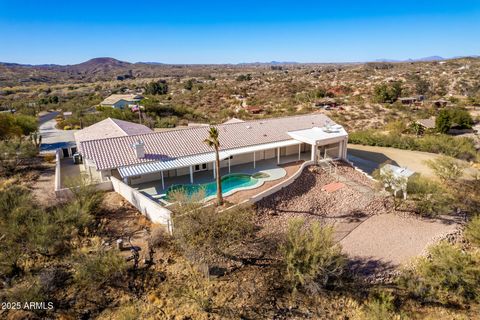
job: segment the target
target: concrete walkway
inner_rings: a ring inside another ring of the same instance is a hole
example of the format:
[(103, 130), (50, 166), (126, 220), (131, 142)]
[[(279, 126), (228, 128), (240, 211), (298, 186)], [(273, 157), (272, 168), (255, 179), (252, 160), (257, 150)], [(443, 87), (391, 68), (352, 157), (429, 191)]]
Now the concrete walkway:
[(453, 232), (458, 226), (457, 221), (450, 217), (435, 219), (425, 219), (409, 216), (402, 217), (402, 215), (390, 213), (380, 215), (372, 216), (365, 220), (340, 241), (344, 253), (348, 254), (352, 258), (371, 262), (376, 260), (379, 264), (386, 265), (397, 266), (405, 263), (417, 256), (421, 255), (428, 246), (434, 243), (434, 241), (443, 235)]

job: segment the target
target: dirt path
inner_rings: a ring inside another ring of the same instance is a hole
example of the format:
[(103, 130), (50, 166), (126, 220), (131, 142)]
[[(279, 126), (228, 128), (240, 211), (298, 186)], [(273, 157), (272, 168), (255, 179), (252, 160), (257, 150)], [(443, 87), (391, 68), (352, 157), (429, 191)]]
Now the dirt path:
[(41, 205), (49, 207), (55, 205), (57, 202), (54, 189), (55, 171), (55, 163), (44, 163), (45, 168), (40, 172), (38, 179), (35, 180), (30, 186), (32, 190), (34, 197), (38, 200)]
[(357, 145), (348, 144), (348, 152), (349, 160), (353, 162), (358, 167), (366, 172), (371, 173), (381, 164), (389, 160), (395, 165), (408, 168), (425, 176), (433, 177), (434, 175), (433, 171), (426, 165), (425, 161), (434, 159), (439, 157), (441, 155), (424, 152), (382, 147)]

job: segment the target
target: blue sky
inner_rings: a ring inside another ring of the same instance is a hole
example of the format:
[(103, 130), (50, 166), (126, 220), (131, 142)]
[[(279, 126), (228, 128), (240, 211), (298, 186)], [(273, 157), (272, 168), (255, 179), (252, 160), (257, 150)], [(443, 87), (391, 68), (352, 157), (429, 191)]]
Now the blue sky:
[(0, 61), (37, 64), (49, 63), (70, 64), (82, 62), (91, 58), (108, 56), (131, 62), (150, 61), (169, 63), (231, 63), (263, 61), (334, 62), (369, 61), (381, 58), (403, 59), (437, 55), (448, 57), (463, 55), (480, 55), (480, 0), (463, 0), (343, 1), (266, 1), (236, 0), (214, 1), (163, 0), (151, 1), (96, 1), (0, 0)]

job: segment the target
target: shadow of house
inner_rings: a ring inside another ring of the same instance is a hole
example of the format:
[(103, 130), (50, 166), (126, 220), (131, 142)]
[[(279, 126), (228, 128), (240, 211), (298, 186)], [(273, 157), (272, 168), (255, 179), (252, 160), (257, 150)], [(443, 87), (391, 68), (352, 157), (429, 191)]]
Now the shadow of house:
[(353, 163), (354, 166), (358, 168), (371, 175), (376, 169), (379, 169), (382, 164), (388, 163), (396, 166), (400, 166), (397, 162), (388, 157), (382, 153), (375, 152), (349, 148), (347, 155), (348, 160)]

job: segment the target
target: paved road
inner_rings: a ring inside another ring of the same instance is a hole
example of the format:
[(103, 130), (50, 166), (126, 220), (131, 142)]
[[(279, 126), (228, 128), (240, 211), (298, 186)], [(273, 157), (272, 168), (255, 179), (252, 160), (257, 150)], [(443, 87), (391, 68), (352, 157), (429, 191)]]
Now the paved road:
[(56, 123), (55, 117), (59, 112), (52, 112), (45, 115), (40, 116), (39, 119), (40, 124), (39, 129), (40, 134), (42, 138), (41, 152), (48, 152), (53, 151), (59, 148), (67, 147), (75, 144), (74, 133), (77, 130), (60, 130), (55, 127)]

